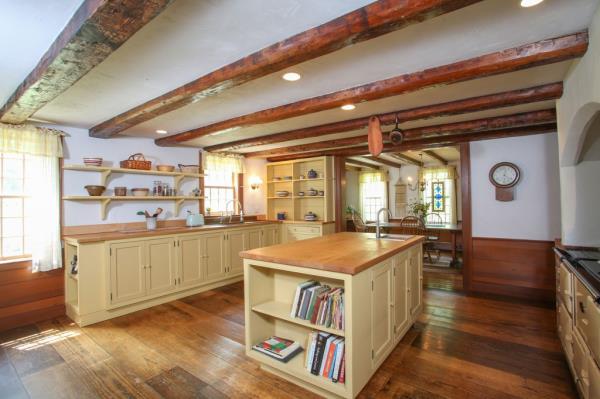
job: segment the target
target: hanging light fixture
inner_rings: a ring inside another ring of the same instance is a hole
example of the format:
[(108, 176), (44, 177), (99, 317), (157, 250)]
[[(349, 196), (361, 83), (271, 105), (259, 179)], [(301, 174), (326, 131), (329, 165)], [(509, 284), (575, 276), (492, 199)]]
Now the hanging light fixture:
[[(421, 178), (419, 183), (421, 192), (424, 192), (426, 188), (426, 182), (423, 176), (424, 176), (421, 170)], [(423, 154), (421, 153), (419, 154), (420, 158), (421, 168), (423, 168)]]
[(395, 126), (393, 130), (389, 133), (389, 138), (391, 142), (395, 145), (400, 145), (404, 139), (404, 135), (403, 131), (399, 128), (399, 123), (398, 114), (396, 114), (395, 119)]

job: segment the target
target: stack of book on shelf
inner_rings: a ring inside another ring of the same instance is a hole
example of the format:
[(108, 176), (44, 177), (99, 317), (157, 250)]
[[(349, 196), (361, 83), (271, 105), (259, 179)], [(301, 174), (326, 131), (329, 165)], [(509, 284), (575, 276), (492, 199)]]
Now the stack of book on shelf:
[(285, 363), (303, 350), (298, 342), (271, 335), (271, 337), (253, 346), (252, 349), (262, 353)]
[(291, 316), (309, 321), (314, 324), (336, 329), (340, 330), (344, 330), (344, 289), (337, 287), (333, 288), (311, 280), (302, 283), (298, 285), (292, 306)]
[(345, 383), (345, 345), (344, 338), (328, 333), (314, 331), (309, 334), (309, 338), (307, 347), (308, 349), (305, 366), (308, 371), (315, 375), (321, 376), (330, 380), (335, 383)]

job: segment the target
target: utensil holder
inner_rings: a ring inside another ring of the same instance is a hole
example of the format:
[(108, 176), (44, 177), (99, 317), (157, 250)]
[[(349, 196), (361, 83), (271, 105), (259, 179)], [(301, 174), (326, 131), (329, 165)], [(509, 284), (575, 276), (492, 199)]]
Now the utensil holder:
[(157, 217), (147, 217), (146, 220), (147, 230), (155, 230), (157, 227)]

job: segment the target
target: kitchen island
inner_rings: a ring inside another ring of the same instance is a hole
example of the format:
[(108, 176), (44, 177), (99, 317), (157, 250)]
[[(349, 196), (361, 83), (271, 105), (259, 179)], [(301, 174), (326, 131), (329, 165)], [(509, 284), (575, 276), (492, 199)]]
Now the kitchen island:
[[(246, 326), (246, 355), (260, 362), (263, 368), (305, 388), (326, 397), (354, 398), (361, 390), (415, 321), (422, 309), (422, 243), (424, 238), (420, 236), (399, 236), (377, 239), (370, 233), (338, 233), (322, 237), (241, 252), (240, 256), (244, 259), (245, 314)], [(297, 301), (296, 291), (299, 285), (311, 280), (328, 287), (343, 289), (343, 328), (316, 323), (312, 320), (294, 315), (293, 303)], [(343, 382), (309, 371), (309, 336), (314, 332), (320, 332), (343, 340), (345, 347), (342, 363), (345, 364)], [(299, 342), (304, 351), (285, 363), (252, 349), (253, 345), (263, 341), (272, 335)]]

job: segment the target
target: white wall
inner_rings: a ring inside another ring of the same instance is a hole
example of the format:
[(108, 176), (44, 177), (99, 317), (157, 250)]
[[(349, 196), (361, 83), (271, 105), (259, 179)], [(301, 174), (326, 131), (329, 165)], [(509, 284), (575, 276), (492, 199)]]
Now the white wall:
[[(255, 158), (250, 158), (245, 160), (244, 192), (244, 212), (247, 214), (257, 215), (258, 214), (266, 214), (266, 201), (267, 185), (266, 166), (267, 162), (265, 159)], [(254, 176), (260, 177), (263, 182), (257, 190), (252, 190), (249, 183), (249, 179)]]
[(346, 170), (346, 206), (351, 206), (360, 212), (359, 180), (359, 172), (354, 170)]
[[(557, 134), (543, 134), (538, 135), (474, 142), (470, 143), (471, 163), (472, 229), (472, 237), (485, 237), (540, 240), (553, 240), (560, 235), (560, 195)], [(494, 164), (504, 161), (515, 163), (522, 171), (521, 180), (515, 187), (515, 200), (508, 202), (495, 201), (495, 187), (489, 182), (489, 170)]]
[(581, 60), (574, 62), (564, 81), (564, 94), (557, 102), (557, 112), (561, 169), (560, 174), (562, 214), (562, 242), (566, 245), (574, 245), (600, 247), (600, 212), (598, 208), (600, 189), (600, 160), (582, 160), (586, 142), (586, 129), (596, 115), (600, 114), (600, 7), (595, 12), (589, 31), (589, 46), (586, 54)]
[[(87, 130), (69, 127), (53, 126), (64, 131), (69, 135), (65, 139), (65, 164), (83, 164), (82, 157), (104, 157), (105, 165), (116, 166), (130, 155), (137, 152), (142, 152), (154, 164), (199, 164), (198, 149), (178, 147), (159, 147), (155, 145), (152, 139), (121, 137), (108, 140), (89, 137)], [(109, 207), (106, 220), (102, 220), (100, 216), (100, 204), (96, 202), (86, 202), (64, 201), (64, 223), (67, 226), (108, 223), (121, 223), (142, 221), (143, 217), (136, 215), (137, 211), (146, 209), (151, 210), (162, 207), (165, 211), (160, 219), (185, 218), (187, 209), (193, 212), (198, 212), (198, 203), (194, 201), (185, 202), (181, 209), (179, 215), (174, 215), (174, 203), (165, 201), (123, 202), (113, 202)], [(88, 195), (84, 186), (88, 184), (100, 184), (100, 173), (91, 172), (65, 171), (63, 186), (64, 195)], [(112, 195), (114, 186), (139, 187), (146, 187), (152, 189), (154, 180), (161, 180), (172, 185), (172, 178), (164, 176), (131, 175), (115, 174), (109, 178), (106, 194)], [(198, 187), (198, 179), (185, 178), (181, 186), (182, 194), (189, 195), (192, 189)]]

